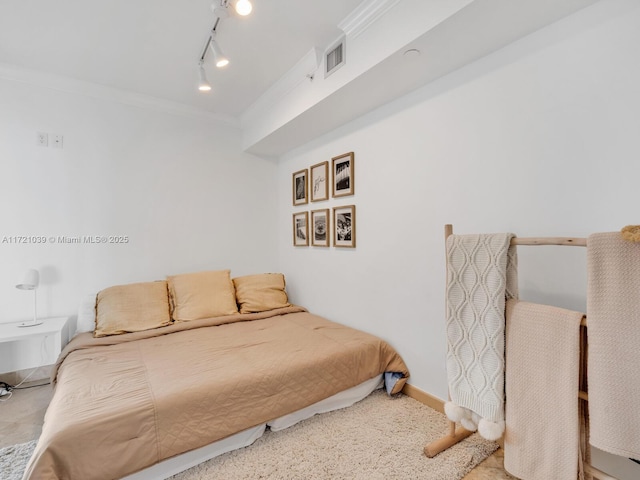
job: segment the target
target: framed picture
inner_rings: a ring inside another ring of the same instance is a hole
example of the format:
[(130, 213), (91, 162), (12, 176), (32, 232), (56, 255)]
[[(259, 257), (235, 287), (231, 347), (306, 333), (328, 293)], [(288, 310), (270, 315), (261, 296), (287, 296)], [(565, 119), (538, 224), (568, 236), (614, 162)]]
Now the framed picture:
[(333, 197), (338, 197), (352, 195), (354, 194), (354, 152), (350, 152), (345, 154), (332, 158), (332, 172), (333, 176), (332, 189), (332, 193)]
[(356, 242), (355, 205), (348, 205), (350, 206), (333, 207), (333, 245), (336, 247), (344, 247), (355, 248)]
[(311, 193), (310, 197), (311, 202), (326, 200), (328, 199), (328, 162), (326, 161), (315, 165), (310, 168), (310, 183)]
[(311, 224), (312, 230), (311, 245), (316, 246), (329, 247), (329, 239), (330, 235), (329, 226), (329, 209), (324, 209), (320, 210), (315, 210), (311, 212)]
[(303, 212), (299, 213), (293, 214), (293, 246), (309, 246), (309, 241), (308, 216), (308, 212)]
[(293, 205), (300, 205), (308, 203), (308, 171), (309, 170), (306, 169), (293, 173), (292, 183), (293, 193)]

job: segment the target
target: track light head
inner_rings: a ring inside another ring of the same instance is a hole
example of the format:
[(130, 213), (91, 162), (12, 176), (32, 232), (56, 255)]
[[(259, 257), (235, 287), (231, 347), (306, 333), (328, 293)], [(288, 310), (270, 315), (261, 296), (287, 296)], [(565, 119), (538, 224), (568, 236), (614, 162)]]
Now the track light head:
[(237, 0), (235, 4), (235, 9), (238, 14), (242, 16), (245, 16), (250, 14), (252, 10), (252, 5), (250, 1), (248, 0)]
[(211, 90), (211, 86), (208, 81), (206, 77), (206, 73), (204, 69), (203, 63), (201, 60), (199, 63), (199, 82), (198, 89), (201, 91), (206, 92)]
[(212, 35), (210, 40), (209, 45), (214, 57), (215, 65), (219, 68), (225, 67), (229, 64), (229, 60), (224, 54), (215, 39), (215, 35)]

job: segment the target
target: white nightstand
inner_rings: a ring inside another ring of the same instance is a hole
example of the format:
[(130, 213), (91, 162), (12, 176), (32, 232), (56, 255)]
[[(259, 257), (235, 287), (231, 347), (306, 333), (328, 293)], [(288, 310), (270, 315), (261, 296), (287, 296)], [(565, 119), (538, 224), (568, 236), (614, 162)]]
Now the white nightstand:
[(68, 341), (68, 335), (67, 328), (69, 317), (42, 318), (42, 324), (29, 327), (18, 327), (21, 322), (0, 324), (0, 373), (12, 372), (54, 364), (59, 356), (62, 348)]

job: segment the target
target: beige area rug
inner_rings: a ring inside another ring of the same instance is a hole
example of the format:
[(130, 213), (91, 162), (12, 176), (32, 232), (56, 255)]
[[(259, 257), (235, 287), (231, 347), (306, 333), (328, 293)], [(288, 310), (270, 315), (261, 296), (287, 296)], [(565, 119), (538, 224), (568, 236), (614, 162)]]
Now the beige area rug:
[[(329, 479), (382, 479), (459, 480), (498, 448), (496, 443), (487, 441), (475, 434), (432, 459), (423, 456), (423, 446), (448, 432), (448, 425), (445, 416), (404, 395), (390, 398), (380, 389), (351, 407), (315, 416), (283, 431), (275, 432), (268, 431), (251, 446), (222, 455), (172, 477), (173, 480), (205, 480), (290, 479), (294, 480)], [(19, 480), (28, 458), (11, 452), (21, 445), (0, 450), (0, 479)]]
[(173, 480), (305, 479), (369, 479), (392, 479), (458, 480), (497, 449), (497, 444), (484, 440), (476, 434), (432, 459), (425, 457), (423, 450), (425, 445), (449, 431), (445, 416), (404, 395), (391, 398), (379, 390), (351, 407), (315, 416), (283, 431), (275, 432), (268, 431), (251, 446), (222, 455), (173, 477)]
[(20, 480), (21, 478), (27, 463), (34, 449), (35, 449), (36, 441), (32, 441), (26, 443), (5, 447), (0, 450), (0, 479), (5, 480)]

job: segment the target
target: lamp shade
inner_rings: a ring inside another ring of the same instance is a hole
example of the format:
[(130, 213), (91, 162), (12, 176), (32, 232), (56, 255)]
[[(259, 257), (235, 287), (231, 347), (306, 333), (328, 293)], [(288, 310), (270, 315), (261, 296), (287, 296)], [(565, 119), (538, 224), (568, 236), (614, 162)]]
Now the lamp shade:
[(38, 270), (33, 269), (29, 269), (25, 274), (22, 282), (16, 285), (16, 289), (27, 290), (33, 290), (37, 288), (39, 284), (39, 274)]

